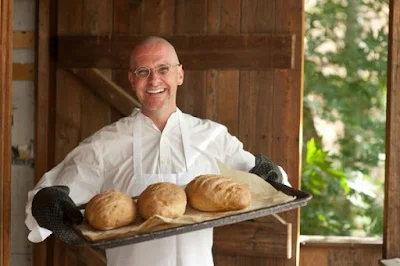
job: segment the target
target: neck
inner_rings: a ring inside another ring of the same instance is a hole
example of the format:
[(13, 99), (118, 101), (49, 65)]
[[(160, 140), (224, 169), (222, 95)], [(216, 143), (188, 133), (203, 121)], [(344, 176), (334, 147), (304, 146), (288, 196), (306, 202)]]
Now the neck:
[(160, 131), (163, 131), (168, 120), (172, 113), (176, 111), (176, 107), (174, 110), (169, 112), (157, 111), (142, 110), (142, 113), (151, 119), (156, 126)]

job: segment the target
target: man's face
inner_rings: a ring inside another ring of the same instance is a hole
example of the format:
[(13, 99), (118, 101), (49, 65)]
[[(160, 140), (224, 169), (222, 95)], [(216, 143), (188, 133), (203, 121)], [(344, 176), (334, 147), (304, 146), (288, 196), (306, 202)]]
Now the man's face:
[[(174, 50), (173, 50), (167, 44), (149, 44), (137, 49), (131, 63), (132, 68), (128, 75), (129, 81), (139, 100), (142, 104), (142, 112), (145, 114), (151, 114), (155, 115), (159, 113), (165, 113), (170, 114), (176, 110), (176, 99), (177, 87), (183, 83), (183, 79), (184, 73), (181, 65), (176, 66), (179, 62)], [(140, 67), (145, 67), (151, 70), (150, 75), (146, 78), (137, 77), (137, 75), (133, 72)], [(156, 74), (156, 69), (163, 65), (167, 65), (171, 66), (168, 73), (165, 75)]]

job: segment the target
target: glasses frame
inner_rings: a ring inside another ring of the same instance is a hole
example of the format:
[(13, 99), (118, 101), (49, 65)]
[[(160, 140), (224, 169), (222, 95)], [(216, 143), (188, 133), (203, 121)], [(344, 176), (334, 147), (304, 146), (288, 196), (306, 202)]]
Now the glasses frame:
[[(150, 75), (152, 72), (157, 74), (159, 76), (165, 76), (169, 74), (171, 69), (172, 68), (177, 66), (181, 66), (181, 63), (178, 63), (174, 65), (168, 64), (170, 63), (164, 63), (166, 64), (161, 64), (153, 68), (149, 68), (145, 66), (141, 66), (137, 67), (134, 71), (131, 69), (131, 72), (135, 74), (137, 78), (142, 79), (147, 79)], [(164, 74), (161, 74), (156, 71), (153, 72), (153, 70), (158, 68), (161, 66), (168, 66), (168, 72)], [(137, 72), (138, 72), (139, 69), (147, 69), (148, 71), (148, 75), (145, 77), (139, 76)]]

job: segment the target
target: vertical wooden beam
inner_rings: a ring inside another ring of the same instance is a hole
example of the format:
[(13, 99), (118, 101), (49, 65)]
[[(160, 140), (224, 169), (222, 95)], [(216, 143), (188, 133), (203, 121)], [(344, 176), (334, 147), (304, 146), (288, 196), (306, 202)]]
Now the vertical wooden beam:
[[(55, 60), (54, 56), (56, 47), (54, 42), (57, 31), (57, 1), (45, 0), (39, 0), (37, 3), (37, 27), (35, 39), (36, 45), (36, 58), (35, 87), (36, 87), (35, 104), (35, 183), (37, 183), (40, 179), (50, 168), (54, 166), (54, 148), (55, 134), (54, 136), (55, 114)], [(53, 237), (43, 242), (33, 245), (33, 266), (47, 266), (52, 255)]]
[(400, 157), (400, 107), (399, 103), (400, 99), (400, 56), (399, 52), (400, 48), (400, 0), (390, 0), (389, 34), (388, 67), (387, 88), (387, 99), (386, 144), (386, 160), (385, 183), (384, 229), (383, 246), (383, 258), (389, 258), (400, 257), (400, 225), (398, 221), (400, 220), (400, 165), (398, 161)]
[(12, 71), (12, 45), (13, 35), (12, 28), (13, 0), (1, 0), (0, 3), (0, 266), (8, 266), (10, 263), (10, 211), (11, 207), (10, 198), (10, 192), (11, 188), (10, 184), (11, 168), (11, 123), (12, 119), (11, 115)]

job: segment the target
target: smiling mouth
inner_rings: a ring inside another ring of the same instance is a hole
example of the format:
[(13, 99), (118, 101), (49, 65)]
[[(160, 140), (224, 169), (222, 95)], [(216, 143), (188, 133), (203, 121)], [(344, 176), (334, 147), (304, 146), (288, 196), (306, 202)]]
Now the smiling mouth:
[(165, 91), (165, 89), (158, 89), (154, 90), (147, 90), (146, 92), (150, 94), (157, 94), (161, 93)]

